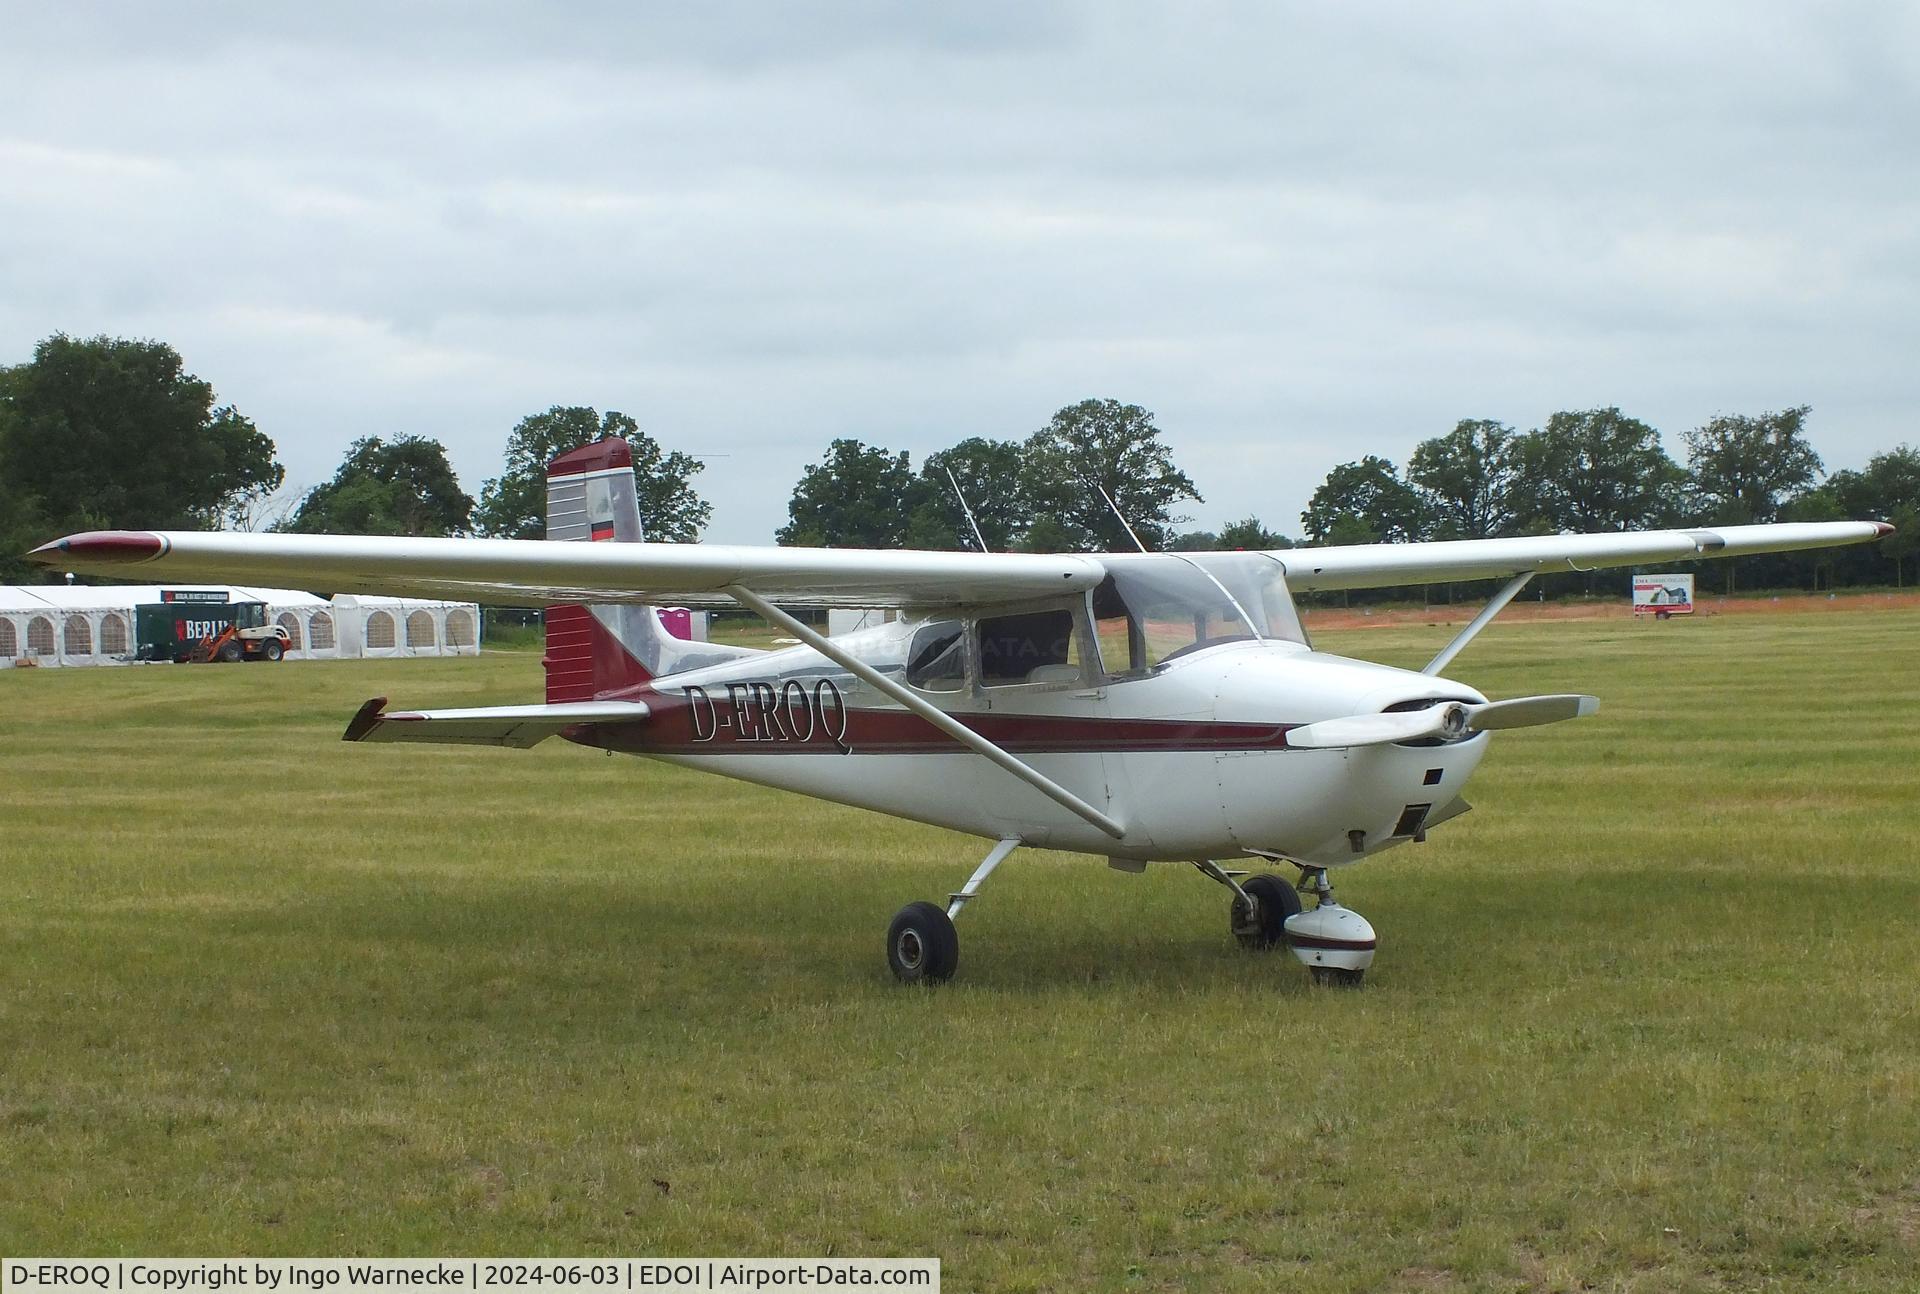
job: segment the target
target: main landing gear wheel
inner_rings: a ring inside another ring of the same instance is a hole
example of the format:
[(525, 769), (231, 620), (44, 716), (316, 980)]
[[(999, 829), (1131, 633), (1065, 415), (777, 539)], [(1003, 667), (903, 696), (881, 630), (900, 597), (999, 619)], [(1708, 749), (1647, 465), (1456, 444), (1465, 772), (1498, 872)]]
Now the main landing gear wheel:
[(1309, 967), (1313, 983), (1318, 986), (1358, 989), (1362, 986), (1365, 973), (1364, 969), (1352, 969), (1321, 965)]
[(1240, 889), (1252, 903), (1253, 910), (1249, 914), (1246, 903), (1237, 892), (1230, 905), (1230, 928), (1242, 946), (1251, 949), (1266, 949), (1281, 945), (1285, 939), (1285, 920), (1302, 911), (1302, 902), (1294, 886), (1280, 876), (1264, 873), (1247, 879)]
[(940, 983), (949, 979), (957, 969), (958, 955), (957, 934), (946, 910), (930, 902), (918, 901), (905, 906), (893, 919), (888, 932), (888, 961), (894, 976), (903, 983)]

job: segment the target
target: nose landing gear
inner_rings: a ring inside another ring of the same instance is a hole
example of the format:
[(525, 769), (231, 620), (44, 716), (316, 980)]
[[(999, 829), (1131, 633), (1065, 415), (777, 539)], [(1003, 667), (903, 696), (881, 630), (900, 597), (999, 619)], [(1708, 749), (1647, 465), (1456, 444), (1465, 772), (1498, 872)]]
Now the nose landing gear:
[(1375, 955), (1377, 939), (1372, 926), (1359, 914), (1336, 903), (1325, 868), (1301, 866), (1301, 886), (1314, 892), (1317, 904), (1312, 908), (1286, 920), (1286, 936), (1289, 949), (1309, 969), (1315, 984), (1343, 987), (1359, 987)]
[[(1232, 931), (1243, 947), (1264, 949), (1283, 944), (1308, 968), (1315, 984), (1358, 988), (1374, 958), (1377, 940), (1373, 928), (1361, 915), (1337, 903), (1325, 868), (1302, 865), (1299, 890), (1277, 875), (1264, 873), (1241, 882), (1242, 873), (1229, 871), (1208, 859), (1194, 863), (1197, 869), (1234, 892), (1229, 918)], [(1304, 911), (1299, 891), (1307, 891), (1315, 897), (1315, 906)]]

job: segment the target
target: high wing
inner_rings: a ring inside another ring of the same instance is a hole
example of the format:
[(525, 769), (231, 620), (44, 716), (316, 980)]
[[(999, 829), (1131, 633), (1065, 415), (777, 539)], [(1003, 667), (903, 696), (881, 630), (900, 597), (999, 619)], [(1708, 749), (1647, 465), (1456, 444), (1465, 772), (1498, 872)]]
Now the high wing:
[(1091, 589), (1106, 572), (1097, 557), (637, 543), (586, 543), (525, 540), (306, 535), (268, 533), (108, 531), (77, 534), (34, 550), (29, 556), (44, 565), (114, 574), (258, 583), (341, 592), (474, 600), (496, 604), (538, 606), (559, 603), (624, 603), (719, 608), (738, 605), (727, 589), (743, 585), (773, 604), (868, 608), (997, 603)]
[(1886, 523), (1852, 521), (1731, 526), (1671, 530), (1309, 548), (1277, 550), (1269, 554), (1285, 565), (1288, 586), (1296, 592), (1387, 587), (1510, 577), (1526, 572), (1541, 574), (1788, 551), (1866, 542), (1893, 532)]
[[(268, 533), (103, 531), (69, 536), (30, 553), (42, 565), (107, 573), (302, 587), (342, 592), (460, 598), (510, 605), (617, 602), (716, 608), (736, 605), (735, 588), (746, 588), (773, 605), (893, 608), (998, 603), (1094, 588), (1108, 567), (1100, 556), (1014, 554), (637, 543), (603, 544), (516, 540), (305, 535)], [(1296, 549), (1273, 551), (1296, 592), (1463, 581), (1865, 543), (1893, 531), (1884, 522), (1827, 522)]]

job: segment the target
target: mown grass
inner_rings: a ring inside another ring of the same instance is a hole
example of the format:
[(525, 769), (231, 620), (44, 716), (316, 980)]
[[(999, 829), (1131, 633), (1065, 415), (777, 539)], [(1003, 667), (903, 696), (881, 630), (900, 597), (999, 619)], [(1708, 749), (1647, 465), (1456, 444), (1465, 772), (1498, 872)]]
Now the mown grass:
[[(1291, 958), (1242, 955), (1228, 939), (1221, 892), (1182, 867), (1128, 877), (1066, 855), (1018, 854), (962, 919), (962, 977), (940, 992), (900, 991), (885, 977), (880, 933), (898, 905), (955, 889), (982, 850), (973, 840), (699, 775), (551, 744), (530, 753), (344, 746), (337, 732), (367, 694), (438, 705), (499, 703), (538, 695), (537, 655), (498, 653), (478, 660), (0, 672), (0, 1250), (9, 1253), (938, 1254), (950, 1289), (1907, 1289), (1920, 1271), (1920, 724), (1920, 613), (1495, 626), (1454, 668), (1493, 695), (1588, 689), (1606, 700), (1599, 718), (1501, 738), (1469, 791), (1476, 812), (1339, 879), (1341, 893), (1382, 931), (1382, 954), (1363, 993), (1314, 990)], [(1424, 627), (1322, 635), (1322, 646), (1417, 665), (1448, 635)]]

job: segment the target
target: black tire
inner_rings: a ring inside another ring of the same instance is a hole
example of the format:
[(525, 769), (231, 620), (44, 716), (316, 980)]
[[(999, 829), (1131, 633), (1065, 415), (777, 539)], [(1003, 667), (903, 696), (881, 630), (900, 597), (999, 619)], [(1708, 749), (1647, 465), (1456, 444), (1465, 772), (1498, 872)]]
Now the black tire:
[(277, 662), (282, 658), (284, 650), (282, 643), (276, 638), (270, 638), (263, 641), (261, 652), (261, 658), (268, 662)]
[(958, 939), (951, 920), (944, 909), (930, 902), (918, 901), (905, 906), (893, 919), (888, 932), (887, 946), (889, 966), (896, 979), (903, 983), (941, 983), (953, 976), (958, 964)]
[(1362, 986), (1365, 973), (1364, 969), (1354, 969), (1317, 965), (1309, 967), (1314, 985), (1335, 988), (1343, 988), (1356, 989)]
[(1302, 911), (1301, 899), (1294, 886), (1277, 874), (1265, 873), (1251, 877), (1241, 887), (1254, 902), (1255, 908), (1251, 922), (1245, 916), (1241, 899), (1236, 894), (1230, 907), (1230, 923), (1235, 936), (1245, 948), (1268, 949), (1284, 943), (1284, 924), (1287, 918)]
[(216, 654), (216, 660), (223, 663), (233, 663), (241, 661), (244, 655), (243, 650), (238, 642), (230, 641), (221, 645)]

